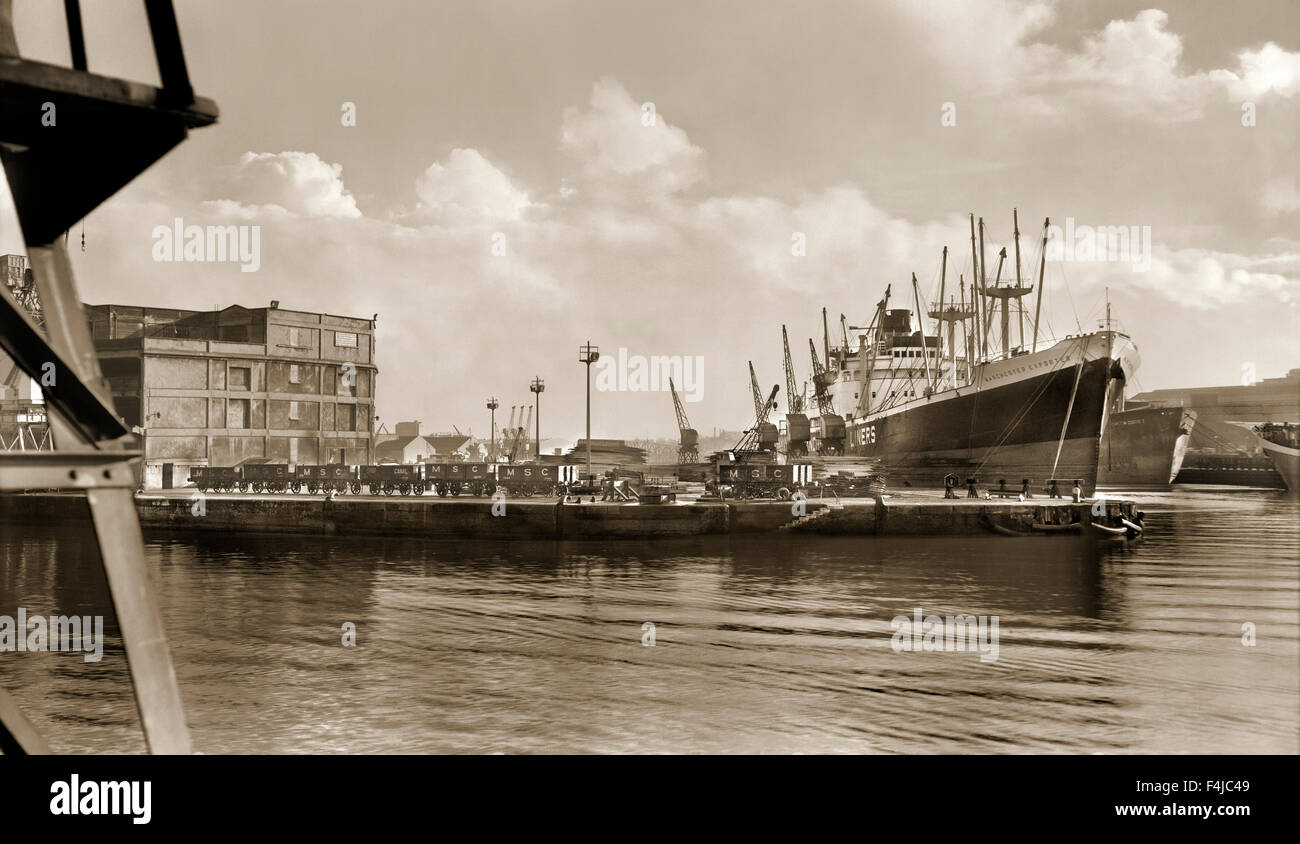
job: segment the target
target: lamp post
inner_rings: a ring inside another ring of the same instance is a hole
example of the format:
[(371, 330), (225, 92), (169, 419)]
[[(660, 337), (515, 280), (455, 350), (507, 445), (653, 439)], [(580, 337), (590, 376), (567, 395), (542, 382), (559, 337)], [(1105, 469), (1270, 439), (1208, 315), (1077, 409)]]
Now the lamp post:
[(536, 395), (535, 403), (536, 407), (536, 459), (540, 464), (540, 395), (545, 389), (544, 381), (536, 376), (530, 386), (530, 391)]
[(592, 482), (591, 463), (591, 389), (590, 366), (600, 358), (599, 348), (591, 345), (589, 341), (579, 348), (579, 361), (587, 365), (586, 406), (586, 468), (588, 483)]
[(498, 400), (494, 397), (490, 397), (485, 405), (491, 411), (491, 437), (488, 456), (490, 462), (495, 462), (496, 458), (495, 454), (496, 450), (495, 427), (495, 411), (499, 406)]

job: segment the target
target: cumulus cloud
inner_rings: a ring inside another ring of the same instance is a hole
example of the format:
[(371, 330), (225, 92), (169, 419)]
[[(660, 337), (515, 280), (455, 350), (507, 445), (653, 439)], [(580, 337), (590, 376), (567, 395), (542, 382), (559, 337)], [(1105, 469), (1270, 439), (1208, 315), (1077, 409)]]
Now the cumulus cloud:
[(506, 175), (475, 149), (453, 149), (446, 163), (433, 163), (417, 178), (415, 187), (419, 200), (417, 215), (443, 222), (486, 220), (518, 220), (531, 203), (527, 193), (517, 188)]
[(1199, 118), (1210, 104), (1227, 100), (1234, 102), (1294, 96), (1300, 83), (1300, 53), (1289, 52), (1272, 43), (1237, 53), (1237, 66), (1193, 73), (1183, 65), (1183, 37), (1168, 29), (1169, 15), (1160, 9), (1141, 10), (1131, 19), (1116, 19), (1084, 37), (1076, 48), (1045, 43), (1043, 38), (1055, 21), (1055, 3), (1042, 0), (992, 0), (987, 4), (907, 4), (902, 10), (913, 22), (931, 29), (936, 61), (947, 64), (958, 79), (973, 84), (979, 93), (1012, 100), (1017, 107), (1044, 114), (1062, 114), (1081, 109), (1108, 109), (1128, 116), (1175, 122)]
[(561, 132), (561, 148), (579, 163), (582, 175), (592, 182), (618, 181), (638, 185), (663, 193), (679, 191), (697, 182), (704, 174), (704, 151), (692, 143), (681, 128), (670, 125), (658, 111), (635, 101), (617, 80), (607, 77), (594, 83), (588, 109), (569, 108), (564, 111)]
[(356, 218), (362, 216), (354, 198), (347, 190), (342, 179), (342, 165), (324, 161), (314, 153), (297, 151), (255, 153), (250, 151), (241, 157), (232, 175), (230, 189), (238, 199), (223, 207), (235, 212), (235, 204), (272, 213), (282, 212), (301, 217)]
[(1238, 54), (1239, 66), (1236, 71), (1222, 70), (1214, 72), (1212, 76), (1226, 86), (1235, 100), (1259, 99), (1272, 93), (1287, 98), (1294, 96), (1300, 88), (1300, 52), (1288, 52), (1270, 41), (1257, 51), (1245, 50)]

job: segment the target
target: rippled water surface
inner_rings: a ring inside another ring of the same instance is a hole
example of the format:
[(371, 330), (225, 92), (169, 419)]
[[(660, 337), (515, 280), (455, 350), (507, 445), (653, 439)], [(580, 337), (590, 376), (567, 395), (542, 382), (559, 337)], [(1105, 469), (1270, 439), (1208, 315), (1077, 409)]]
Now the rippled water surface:
[[(1100, 543), (1065, 537), (891, 538), (730, 537), (615, 543), (443, 542), (151, 534), (145, 539), (196, 748), (207, 753), (399, 752), (1174, 752), (1300, 752), (1300, 507), (1274, 491), (1203, 490), (1140, 495), (1150, 534), (1136, 543)], [(103, 753), (143, 750), (117, 630), (109, 617), (106, 657), (90, 665), (73, 653), (0, 653), (0, 682), (16, 696), (56, 750)], [(0, 526), (0, 613), (111, 614), (92, 536), (87, 530), (4, 524)], [(992, 663), (971, 652), (894, 652), (890, 620), (920, 607), (926, 613), (998, 616), (1000, 650)], [(341, 646), (343, 623), (356, 624), (357, 647)], [(1256, 646), (1243, 646), (1243, 623), (1254, 624)], [(655, 646), (643, 646), (644, 622), (655, 624)]]

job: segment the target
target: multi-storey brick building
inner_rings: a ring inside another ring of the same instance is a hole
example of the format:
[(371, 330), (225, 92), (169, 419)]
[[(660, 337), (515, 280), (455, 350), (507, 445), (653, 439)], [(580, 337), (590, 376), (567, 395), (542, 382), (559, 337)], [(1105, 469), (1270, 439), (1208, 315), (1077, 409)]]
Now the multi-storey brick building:
[(270, 308), (232, 307), (206, 312), (108, 305), (86, 306), (103, 374), (108, 380), (117, 410), (141, 437), (145, 460), (144, 484), (151, 488), (184, 484), (193, 465), (230, 466), (252, 459), (299, 464), (332, 463), (361, 464), (373, 462), (374, 400), (377, 369), (374, 363), (374, 320), (286, 310), (273, 301)]

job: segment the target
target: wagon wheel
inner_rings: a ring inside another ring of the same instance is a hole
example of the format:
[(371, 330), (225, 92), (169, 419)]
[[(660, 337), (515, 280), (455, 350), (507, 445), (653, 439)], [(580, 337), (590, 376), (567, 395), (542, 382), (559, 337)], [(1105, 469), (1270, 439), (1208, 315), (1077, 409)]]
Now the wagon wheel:
[(790, 489), (786, 487), (781, 487), (777, 492), (776, 496), (779, 500), (784, 501), (789, 500), (792, 494)]
[(411, 490), (411, 484), (406, 482), (402, 482), (398, 488), (401, 495), (406, 496), (410, 494)]
[(353, 495), (360, 494), (361, 490), (361, 485), (358, 481), (354, 481), (350, 483), (350, 488)]
[(251, 483), (251, 488), (252, 492), (256, 494), (260, 494), (263, 490), (263, 483), (259, 481), (255, 481)]
[(453, 483), (449, 488), (450, 495), (453, 497), (458, 497), (461, 491), (459, 483)]
[(421, 496), (425, 493), (425, 488), (423, 482), (416, 482), (413, 486), (414, 495)]

